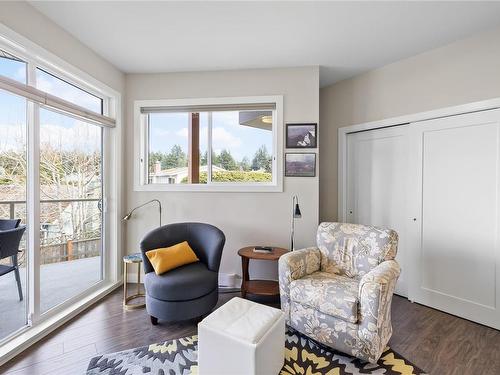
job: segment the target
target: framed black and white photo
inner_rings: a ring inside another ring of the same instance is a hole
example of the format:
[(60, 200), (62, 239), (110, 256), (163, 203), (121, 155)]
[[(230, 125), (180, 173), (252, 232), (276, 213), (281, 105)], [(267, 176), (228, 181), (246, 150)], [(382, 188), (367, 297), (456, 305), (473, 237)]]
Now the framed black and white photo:
[(317, 148), (317, 123), (303, 123), (301, 124), (286, 124), (286, 148)]
[(315, 177), (316, 173), (316, 153), (285, 153), (285, 176), (290, 177)]

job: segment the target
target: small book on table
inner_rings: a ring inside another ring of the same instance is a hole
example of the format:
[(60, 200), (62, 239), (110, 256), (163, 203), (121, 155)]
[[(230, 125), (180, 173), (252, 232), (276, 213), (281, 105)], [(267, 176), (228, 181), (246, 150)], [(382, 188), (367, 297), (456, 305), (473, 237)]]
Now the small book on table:
[(259, 253), (271, 253), (273, 250), (273, 248), (269, 246), (255, 246), (253, 250), (254, 252)]

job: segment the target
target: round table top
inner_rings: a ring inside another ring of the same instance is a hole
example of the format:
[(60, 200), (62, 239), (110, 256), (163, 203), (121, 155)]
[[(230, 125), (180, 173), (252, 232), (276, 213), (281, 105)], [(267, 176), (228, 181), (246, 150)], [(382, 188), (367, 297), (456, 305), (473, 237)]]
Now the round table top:
[(130, 254), (123, 256), (123, 261), (127, 263), (138, 263), (142, 262), (142, 258), (141, 253), (133, 253), (135, 254)]
[(286, 249), (277, 247), (273, 247), (272, 252), (267, 253), (255, 252), (254, 250), (255, 246), (250, 246), (242, 248), (237, 252), (240, 256), (251, 259), (268, 260), (277, 260), (283, 255), (289, 251)]

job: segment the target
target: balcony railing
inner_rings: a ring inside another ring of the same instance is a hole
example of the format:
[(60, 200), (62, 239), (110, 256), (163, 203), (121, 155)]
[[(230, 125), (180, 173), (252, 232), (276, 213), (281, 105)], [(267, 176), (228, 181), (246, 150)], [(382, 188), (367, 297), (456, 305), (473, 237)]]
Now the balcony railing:
[[(101, 223), (100, 218), (96, 228), (81, 230), (76, 233), (66, 234), (60, 231), (51, 231), (43, 226), (54, 224), (46, 221), (41, 223), (40, 234), (40, 264), (56, 263), (91, 257), (100, 255), (101, 249), (100, 243), (101, 237)], [(0, 202), (0, 217), (13, 219), (20, 218), (26, 223), (26, 210), (17, 213), (18, 206), (26, 205), (26, 200), (5, 200)], [(96, 206), (91, 209), (101, 211), (101, 199), (97, 198), (82, 198), (80, 199), (46, 199), (40, 200), (41, 205), (46, 204), (80, 204), (96, 202)], [(21, 253), (19, 257), (20, 265), (23, 266), (25, 262), (26, 241), (23, 237), (20, 246)], [(63, 210), (56, 214), (59, 227), (65, 226)], [(45, 211), (42, 209), (42, 217)]]
[[(82, 198), (80, 199), (70, 199), (40, 200), (40, 203), (62, 203), (83, 202), (99, 202), (102, 200), (99, 198)], [(26, 204), (26, 200), (3, 200), (5, 201), (0, 201), (0, 205), (8, 205), (9, 207), (9, 214), (10, 212), (9, 218), (11, 219), (15, 218), (15, 205)]]

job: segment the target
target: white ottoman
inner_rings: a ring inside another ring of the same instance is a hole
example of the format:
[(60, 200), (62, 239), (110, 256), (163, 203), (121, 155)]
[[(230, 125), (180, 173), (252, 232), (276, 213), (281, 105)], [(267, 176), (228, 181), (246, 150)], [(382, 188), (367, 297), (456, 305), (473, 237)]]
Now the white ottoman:
[(243, 299), (235, 297), (201, 321), (198, 325), (198, 375), (278, 375), (284, 363), (285, 325), (284, 313), (280, 310)]

